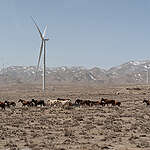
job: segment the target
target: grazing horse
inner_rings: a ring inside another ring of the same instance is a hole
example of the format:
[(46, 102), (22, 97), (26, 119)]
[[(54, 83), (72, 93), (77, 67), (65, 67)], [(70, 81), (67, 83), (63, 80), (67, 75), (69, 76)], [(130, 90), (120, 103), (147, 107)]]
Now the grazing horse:
[(72, 108), (70, 107), (74, 105), (70, 102), (72, 101), (66, 101), (65, 103), (61, 104), (63, 108)]
[(48, 99), (47, 101), (49, 106), (54, 106), (58, 105), (59, 100), (53, 99)]
[(86, 100), (76, 99), (75, 104), (78, 105), (91, 106), (95, 105), (94, 104), (94, 102), (90, 100)]
[(88, 105), (86, 106), (91, 106), (91, 104), (90, 100), (82, 100), (81, 105), (85, 105), (83, 106)]
[(16, 105), (16, 103), (14, 102), (5, 101), (4, 104), (5, 102), (6, 106), (10, 108), (10, 106), (11, 106), (15, 107)]
[(32, 101), (26, 101), (21, 99), (20, 98), (18, 102), (21, 102), (22, 104), (22, 106), (33, 106), (33, 105)]
[(57, 101), (61, 104), (59, 105), (63, 105), (62, 106), (66, 104), (66, 103), (71, 104), (71, 100), (69, 99), (65, 99), (67, 100)]
[(77, 99), (75, 102), (75, 104), (80, 105), (88, 105), (89, 106), (90, 105), (90, 101), (89, 100), (85, 100)]
[(41, 106), (45, 106), (46, 105), (44, 101), (45, 100), (38, 100), (32, 99), (32, 102), (36, 105), (34, 106), (40, 105)]
[(0, 107), (5, 110), (5, 106), (6, 106), (4, 102), (0, 102)]
[(149, 104), (150, 106), (150, 101), (145, 99), (144, 98), (143, 103), (146, 103), (148, 107)]
[(57, 98), (58, 105), (59, 104), (63, 106), (68, 105), (72, 105), (71, 100), (72, 99), (59, 98)]
[(80, 105), (83, 103), (83, 100), (79, 99), (76, 99), (75, 104)]
[(115, 104), (115, 100), (110, 100), (102, 98), (101, 101), (103, 104), (104, 102), (104, 107), (106, 103), (107, 105), (107, 107), (110, 103), (113, 107)]

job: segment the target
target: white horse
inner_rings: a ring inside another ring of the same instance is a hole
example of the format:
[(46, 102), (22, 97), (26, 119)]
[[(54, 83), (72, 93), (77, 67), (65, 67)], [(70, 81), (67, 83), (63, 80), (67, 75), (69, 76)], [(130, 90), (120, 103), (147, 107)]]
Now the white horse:
[(67, 103), (71, 102), (71, 100), (69, 99), (63, 100), (65, 99), (59, 100), (61, 99), (48, 99), (47, 101), (50, 106), (63, 106)]

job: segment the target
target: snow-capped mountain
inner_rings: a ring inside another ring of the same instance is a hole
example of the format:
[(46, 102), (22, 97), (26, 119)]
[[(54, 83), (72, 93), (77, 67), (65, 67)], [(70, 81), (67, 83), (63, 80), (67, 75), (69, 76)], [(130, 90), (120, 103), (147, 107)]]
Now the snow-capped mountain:
[[(95, 81), (101, 78), (102, 79), (101, 75), (105, 76), (105, 74), (104, 70), (98, 69), (100, 68), (94, 69), (94, 68), (89, 70), (83, 67), (68, 67), (64, 66), (62, 67), (50, 68), (46, 68), (46, 80), (52, 82), (66, 82), (64, 81), (71, 82), (78, 82), (91, 81)], [(42, 68), (40, 68), (36, 75), (36, 67), (34, 66), (27, 66), (29, 67), (23, 66), (11, 66), (7, 68), (5, 68), (0, 70), (0, 79), (3, 80), (8, 81), (27, 82), (36, 82), (41, 81), (42, 75)]]
[(150, 67), (150, 60), (146, 60), (142, 61), (130, 61), (126, 63), (120, 65), (116, 67), (113, 67), (107, 71), (107, 75), (115, 81), (115, 79), (117, 79), (119, 83), (146, 83), (147, 78), (147, 74), (148, 70)]
[[(97, 67), (90, 69), (89, 69), (82, 67), (67, 67), (65, 66), (53, 68), (46, 68), (46, 78), (47, 82), (74, 82), (72, 83), (81, 82), (91, 82), (103, 84), (116, 84), (137, 83), (146, 83), (148, 74), (148, 69), (150, 69), (150, 60), (146, 60), (144, 61), (130, 61), (128, 62), (115, 67), (113, 67), (108, 70), (101, 69)], [(0, 82), (16, 82), (20, 83), (29, 82), (41, 82), (42, 76), (42, 68), (40, 68), (36, 75), (36, 66), (9, 66), (11, 67), (4, 68), (0, 70)]]

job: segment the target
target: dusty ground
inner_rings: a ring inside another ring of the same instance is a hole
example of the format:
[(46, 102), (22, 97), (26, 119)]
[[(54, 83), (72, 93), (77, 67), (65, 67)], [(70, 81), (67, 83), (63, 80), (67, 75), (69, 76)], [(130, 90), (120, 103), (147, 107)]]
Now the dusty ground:
[[(115, 99), (122, 102), (122, 107), (103, 107), (99, 106), (95, 107), (75, 107), (65, 108), (55, 107), (22, 108), (20, 103), (18, 103), (15, 109), (0, 110), (0, 149), (21, 150), (25, 149), (38, 150), (106, 150), (110, 149), (117, 150), (150, 150), (150, 107), (148, 107), (142, 103), (144, 98), (149, 98), (150, 92), (150, 86), (137, 85), (140, 90), (135, 88), (136, 86), (105, 87), (100, 87), (97, 85), (58, 85), (54, 85), (48, 86), (45, 95), (40, 90), (40, 85), (12, 85), (0, 86), (0, 97), (2, 101), (7, 100), (17, 102), (20, 98), (30, 100), (33, 98), (46, 100), (49, 98), (56, 98), (60, 97), (72, 99), (72, 103), (76, 98), (96, 100), (100, 100), (103, 96), (105, 98)], [(128, 90), (125, 89), (128, 87)]]

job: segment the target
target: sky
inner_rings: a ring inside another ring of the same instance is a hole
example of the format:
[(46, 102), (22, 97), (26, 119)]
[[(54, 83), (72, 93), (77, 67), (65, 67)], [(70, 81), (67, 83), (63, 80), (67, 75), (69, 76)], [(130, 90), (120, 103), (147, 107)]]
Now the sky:
[[(83, 66), (88, 68), (97, 67), (108, 69), (114, 66), (116, 66), (131, 60), (145, 60), (150, 59), (150, 0), (70, 0), (5, 0), (0, 0), (0, 66), (5, 63), (5, 66), (28, 66), (37, 65), (38, 58), (41, 41), (39, 34), (30, 17), (32, 15), (39, 27), (42, 33), (46, 25), (48, 26), (46, 36), (50, 39), (46, 45), (46, 63), (47, 67), (72, 66)], [(43, 63), (42, 60), (40, 66)]]

